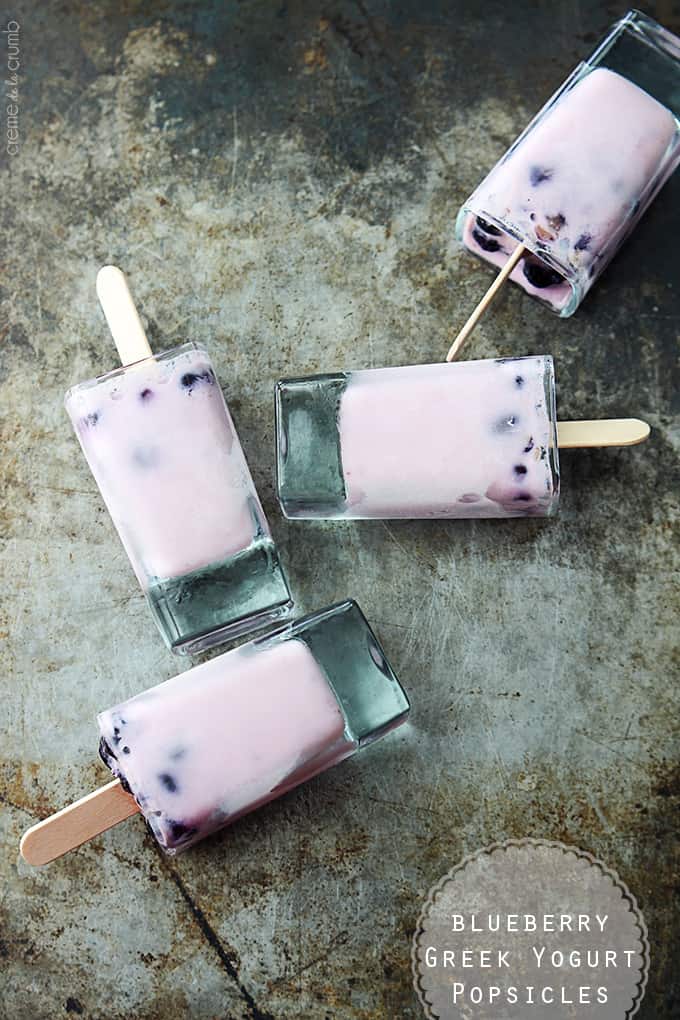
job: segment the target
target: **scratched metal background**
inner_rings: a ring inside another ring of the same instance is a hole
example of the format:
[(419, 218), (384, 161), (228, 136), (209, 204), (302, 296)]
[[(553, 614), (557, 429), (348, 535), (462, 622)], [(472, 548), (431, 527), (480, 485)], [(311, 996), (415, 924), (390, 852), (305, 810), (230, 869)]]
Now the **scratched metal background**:
[[(0, 1014), (9, 1020), (219, 1018), (419, 1018), (409, 971), (410, 938), (426, 889), (464, 854), (497, 839), (529, 835), (561, 839), (599, 855), (631, 885), (649, 921), (654, 963), (642, 1018), (678, 1017), (678, 588), (678, 384), (680, 177), (670, 185), (575, 318), (562, 322), (511, 288), (473, 335), (469, 357), (550, 352), (556, 357), (562, 417), (642, 415), (654, 425), (650, 443), (632, 450), (564, 454), (562, 513), (556, 522), (288, 524), (274, 500), (272, 385), (281, 374), (437, 360), (491, 277), (451, 239), (456, 207), (543, 101), (622, 9), (617, 3), (441, 2), (136, 2), (15, 2), (5, 13), (21, 23), (21, 152), (1, 170), (3, 250), (1, 283), (2, 539), (0, 814)], [(373, 621), (415, 704), (411, 728), (169, 863), (136, 819), (44, 870), (30, 870), (17, 856), (23, 828), (107, 779), (96, 752), (95, 711), (175, 673), (182, 663), (164, 651), (61, 406), (65, 388), (116, 363), (94, 290), (96, 269), (110, 260), (126, 268), (157, 350), (194, 337), (210, 346), (301, 607), (308, 611), (351, 593)], [(646, 8), (680, 32), (680, 5), (666, 1)]]

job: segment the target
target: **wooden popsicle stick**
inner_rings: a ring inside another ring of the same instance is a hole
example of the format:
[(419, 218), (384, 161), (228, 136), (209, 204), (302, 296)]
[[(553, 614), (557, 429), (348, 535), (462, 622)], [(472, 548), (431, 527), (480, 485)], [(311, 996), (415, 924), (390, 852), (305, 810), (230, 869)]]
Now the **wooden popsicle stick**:
[(650, 426), (645, 422), (638, 419), (604, 419), (601, 420), (565, 421), (557, 423), (557, 440), (559, 449), (599, 447), (628, 446), (640, 443), (647, 439), (650, 433)]
[(29, 828), (24, 834), (20, 842), (20, 852), (26, 862), (35, 866), (43, 865), (67, 853), (138, 812), (139, 808), (133, 797), (124, 790), (118, 778)]
[(152, 351), (124, 275), (121, 270), (114, 266), (104, 266), (98, 273), (96, 283), (97, 293), (121, 361), (124, 366), (152, 356)]
[(454, 340), (446, 356), (446, 361), (451, 362), (456, 356), (466, 339), (471, 333), (489, 305), (526, 251), (525, 245), (519, 244), (516, 248), (466, 322)]

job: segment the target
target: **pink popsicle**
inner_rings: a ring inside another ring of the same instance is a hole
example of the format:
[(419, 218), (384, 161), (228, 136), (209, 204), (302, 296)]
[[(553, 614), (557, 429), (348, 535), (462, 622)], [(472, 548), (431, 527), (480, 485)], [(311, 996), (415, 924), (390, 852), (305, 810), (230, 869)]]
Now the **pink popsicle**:
[(546, 385), (553, 377), (550, 359), (528, 358), (503, 362), (483, 361), (351, 372), (341, 400), (338, 425), (346, 499), (346, 517), (497, 517), (550, 512), (558, 496), (546, 452), (554, 445)]
[(465, 204), (458, 221), (459, 236), (468, 249), (495, 266), (503, 266), (519, 241), (544, 262), (527, 255), (513, 270), (510, 278), (534, 296), (542, 299), (561, 314), (571, 314), (678, 163), (678, 125), (669, 110), (641, 88), (612, 70), (598, 66), (565, 92), (542, 114), (485, 178)]
[(326, 678), (306, 644), (296, 639), (257, 651), (248, 645), (195, 667), (188, 676), (182, 674), (98, 716), (105, 758), (134, 794), (159, 842), (168, 850), (187, 847), (242, 814), (278, 796), (352, 753), (357, 744), (345, 735), (345, 720)]
[(95, 385), (76, 387), (67, 394), (66, 404), (86, 456), (143, 589), (151, 579), (179, 576), (213, 563), (249, 546), (257, 526), (266, 536), (270, 533), (220, 387), (203, 350), (181, 347), (175, 357), (146, 360)]

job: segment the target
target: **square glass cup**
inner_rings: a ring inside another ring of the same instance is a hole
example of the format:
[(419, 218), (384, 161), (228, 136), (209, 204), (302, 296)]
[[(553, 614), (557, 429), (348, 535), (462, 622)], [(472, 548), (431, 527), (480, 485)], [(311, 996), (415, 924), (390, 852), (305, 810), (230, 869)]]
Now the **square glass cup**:
[(639, 11), (631, 11), (614, 25), (589, 59), (579, 64), (461, 207), (456, 224), (456, 236), (473, 255), (500, 268), (520, 243), (528, 250), (511, 272), (510, 279), (562, 317), (571, 316), (680, 162), (680, 39)]
[(101, 758), (136, 800), (158, 842), (167, 853), (174, 854), (350, 756), (405, 722), (409, 711), (408, 700), (363, 612), (351, 599), (300, 619), (191, 669), (98, 715)]
[(289, 588), (237, 434), (206, 348), (191, 342), (70, 388), (64, 401), (85, 456), (167, 647), (178, 653), (194, 653), (285, 616), (293, 608)]
[(283, 380), (276, 387), (277, 484), (280, 506), (288, 518), (464, 518), (550, 516), (557, 511), (559, 488), (554, 369), (551, 356), (532, 356), (357, 371)]

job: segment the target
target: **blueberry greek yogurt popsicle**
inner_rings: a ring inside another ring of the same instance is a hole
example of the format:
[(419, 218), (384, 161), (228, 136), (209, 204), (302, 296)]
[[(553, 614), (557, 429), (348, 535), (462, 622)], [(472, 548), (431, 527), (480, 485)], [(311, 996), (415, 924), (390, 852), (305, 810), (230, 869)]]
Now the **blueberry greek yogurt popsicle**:
[[(375, 636), (356, 603), (348, 600), (204, 663), (100, 714), (101, 755), (118, 780), (27, 831), (22, 841), (22, 854), (31, 863), (46, 863), (135, 812), (138, 806), (160, 846), (172, 855), (344, 759), (406, 721), (409, 703)], [(100, 813), (92, 815), (93, 799)]]
[(631, 12), (614, 27), (589, 61), (581, 64), (464, 203), (457, 220), (457, 236), (470, 252), (502, 268), (520, 244), (525, 250), (509, 277), (561, 316), (571, 315), (680, 161), (680, 40), (641, 13)]
[(277, 386), (277, 454), (279, 497), (285, 515), (292, 517), (397, 518), (439, 517), (450, 518), (546, 516), (557, 510), (559, 479), (555, 425), (553, 364), (550, 356), (378, 369), (282, 381)]
[(188, 343), (155, 356), (151, 355), (97, 379), (73, 387), (66, 396), (66, 406), (86, 458), (167, 645), (177, 652), (193, 652), (287, 613), (291, 605), (289, 589), (236, 432), (207, 351), (200, 344)]
[(556, 422), (553, 361), (549, 356), (528, 357), (366, 370), (279, 381), (276, 390), (278, 495), (284, 514), (290, 518), (487, 518), (546, 517), (556, 512), (559, 493), (558, 447), (617, 446), (639, 443), (649, 436), (649, 425), (636, 419), (569, 422)]

